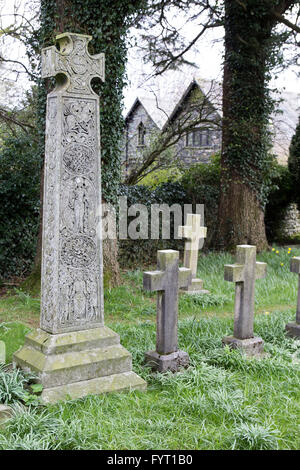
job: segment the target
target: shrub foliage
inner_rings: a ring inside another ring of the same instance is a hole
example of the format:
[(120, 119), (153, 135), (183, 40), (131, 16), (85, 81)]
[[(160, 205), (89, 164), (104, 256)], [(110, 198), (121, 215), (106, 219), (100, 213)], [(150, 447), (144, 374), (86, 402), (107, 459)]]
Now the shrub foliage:
[(40, 165), (37, 153), (37, 145), (31, 136), (23, 132), (4, 140), (0, 152), (0, 273), (0, 277), (7, 277), (13, 275), (23, 275), (29, 271), (35, 251), (39, 217), (39, 187)]

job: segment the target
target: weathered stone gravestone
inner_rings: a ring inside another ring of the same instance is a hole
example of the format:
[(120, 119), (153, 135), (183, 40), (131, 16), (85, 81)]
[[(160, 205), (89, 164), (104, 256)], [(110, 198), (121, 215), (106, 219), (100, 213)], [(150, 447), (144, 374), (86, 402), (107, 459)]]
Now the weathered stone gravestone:
[(236, 264), (230, 265), (225, 265), (225, 271), (224, 276), (225, 280), (236, 283), (235, 292), (235, 304), (234, 327), (234, 332), (233, 336), (225, 337), (222, 341), (224, 345), (228, 345), (233, 348), (239, 348), (245, 351), (247, 355), (255, 355), (263, 352), (263, 340), (259, 337), (254, 337), (253, 329), (254, 319), (255, 280), (266, 277), (266, 263), (256, 262), (256, 247), (249, 245), (238, 245), (236, 251)]
[(6, 347), (4, 341), (0, 341), (0, 364), (6, 362)]
[(156, 351), (150, 351), (145, 354), (145, 360), (147, 364), (151, 366), (153, 370), (164, 372), (168, 370), (176, 371), (181, 367), (186, 367), (189, 363), (189, 357), (187, 353), (178, 349), (178, 335), (177, 331), (178, 319), (178, 291), (180, 287), (185, 287), (189, 285), (191, 278), (191, 270), (187, 268), (179, 268), (179, 252), (174, 250), (158, 250), (158, 270), (151, 272), (144, 272), (143, 283), (144, 289), (152, 292), (157, 291), (157, 324)]
[(185, 293), (192, 294), (200, 293), (205, 294), (209, 293), (209, 291), (203, 289), (203, 280), (196, 278), (197, 274), (198, 257), (199, 247), (199, 241), (206, 237), (207, 232), (207, 228), (201, 225), (201, 214), (188, 214), (187, 217), (186, 225), (178, 227), (178, 236), (186, 239), (184, 253), (184, 267), (191, 269), (192, 275), (192, 279), (190, 285), (182, 289)]
[(49, 47), (42, 50), (42, 74), (44, 78), (57, 76), (57, 87), (47, 96), (46, 139), (43, 230), (41, 313), (41, 329), (27, 335), (25, 345), (14, 355), (14, 363), (23, 368), (36, 371), (43, 386), (42, 401), (53, 402), (67, 397), (76, 398), (91, 394), (134, 388), (145, 388), (146, 383), (133, 372), (131, 354), (119, 344), (119, 336), (104, 325), (101, 223), (99, 215), (101, 204), (100, 171), (100, 143), (99, 98), (93, 91), (90, 84), (92, 78), (97, 77), (104, 81), (104, 53), (92, 56), (87, 52), (90, 36), (68, 33), (56, 37), (60, 49)]
[(295, 337), (300, 337), (300, 257), (294, 257), (291, 259), (290, 266), (290, 271), (294, 273), (298, 274), (298, 296), (297, 301), (296, 320), (297, 321), (289, 323), (286, 325), (286, 329), (288, 336)]

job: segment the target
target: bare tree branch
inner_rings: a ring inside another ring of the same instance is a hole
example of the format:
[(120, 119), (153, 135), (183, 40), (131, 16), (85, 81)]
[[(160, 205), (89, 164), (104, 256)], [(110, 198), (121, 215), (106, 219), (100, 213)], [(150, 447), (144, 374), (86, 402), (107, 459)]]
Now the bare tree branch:
[(300, 33), (300, 27), (295, 24), (294, 24), (284, 17), (284, 16), (273, 10), (271, 13), (279, 22), (284, 24), (297, 33)]
[[(20, 127), (25, 131), (29, 129), (35, 130), (34, 129), (36, 128), (32, 124), (19, 120), (12, 112), (8, 112), (8, 111), (2, 108), (0, 108), (0, 120), (4, 121), (5, 122), (10, 126), (10, 124), (14, 124)], [(12, 129), (11, 126), (10, 129)]]
[(12, 63), (17, 64), (23, 67), (25, 71), (32, 79), (36, 78), (36, 76), (28, 70), (28, 68), (21, 62), (17, 60), (7, 59), (2, 56), (0, 56), (0, 63), (3, 62)]

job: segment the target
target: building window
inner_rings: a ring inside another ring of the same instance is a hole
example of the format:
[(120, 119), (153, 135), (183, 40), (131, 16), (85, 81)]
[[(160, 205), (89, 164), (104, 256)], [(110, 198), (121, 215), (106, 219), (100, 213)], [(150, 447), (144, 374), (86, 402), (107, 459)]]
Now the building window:
[(141, 146), (145, 146), (145, 138), (146, 130), (144, 125), (141, 121), (138, 127), (138, 145)]
[(207, 129), (195, 129), (195, 130), (191, 132), (186, 135), (186, 147), (200, 148), (201, 147), (210, 147), (211, 145), (211, 140), (210, 131)]

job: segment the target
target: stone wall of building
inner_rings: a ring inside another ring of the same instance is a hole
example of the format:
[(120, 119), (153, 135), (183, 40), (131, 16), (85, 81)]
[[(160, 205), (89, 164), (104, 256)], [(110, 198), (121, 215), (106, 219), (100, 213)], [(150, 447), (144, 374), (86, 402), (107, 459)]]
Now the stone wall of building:
[(186, 136), (181, 138), (176, 145), (176, 154), (179, 158), (179, 160), (183, 162), (185, 166), (189, 166), (198, 163), (209, 163), (210, 157), (221, 150), (221, 131), (210, 129), (210, 145), (201, 147), (190, 147), (186, 145)]
[[(124, 146), (123, 159), (124, 168), (125, 172), (136, 165), (137, 165), (142, 156), (145, 149), (150, 143), (155, 133), (160, 132), (158, 127), (151, 118), (141, 103), (138, 103), (131, 114), (126, 121), (126, 127), (125, 131), (126, 133)], [(145, 128), (145, 145), (139, 145), (138, 140), (138, 129), (141, 122)]]
[(196, 163), (209, 163), (210, 157), (221, 150), (221, 137), (222, 139), (221, 129), (215, 125), (206, 123), (205, 120), (207, 119), (214, 123), (220, 122), (220, 117), (216, 110), (211, 106), (209, 102), (204, 102), (205, 98), (201, 90), (196, 86), (192, 88), (179, 107), (172, 120), (171, 124), (179, 127), (179, 129), (183, 122), (185, 127), (187, 122), (198, 122), (200, 123), (195, 125), (195, 129), (202, 129), (202, 132), (209, 132), (209, 145), (194, 146), (187, 140), (187, 136), (185, 135), (180, 139), (176, 145), (176, 153), (185, 166), (189, 166)]

